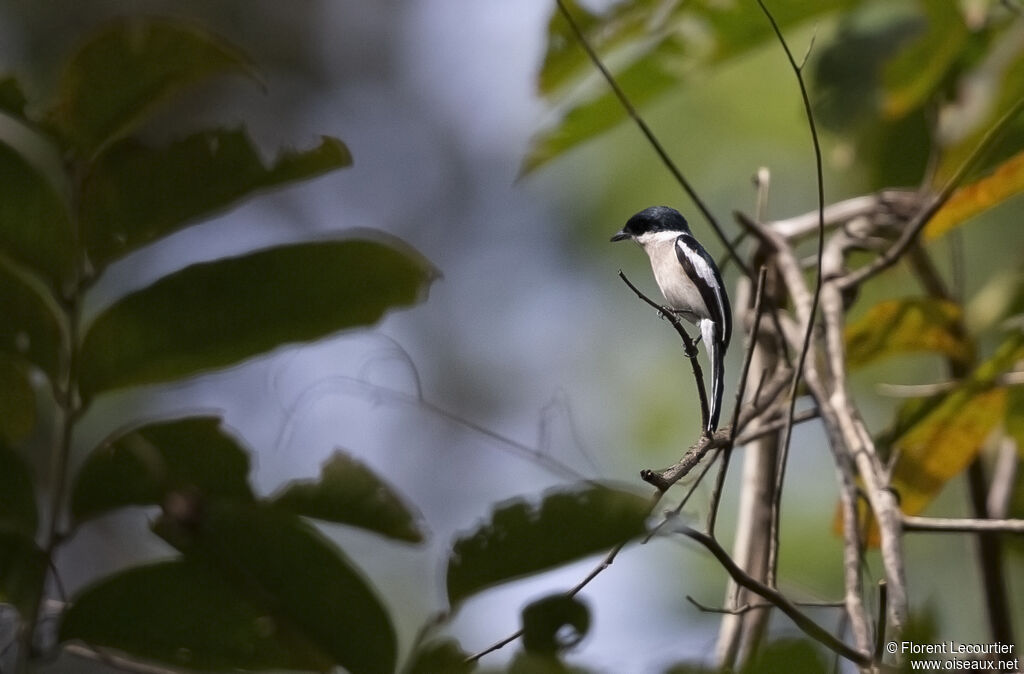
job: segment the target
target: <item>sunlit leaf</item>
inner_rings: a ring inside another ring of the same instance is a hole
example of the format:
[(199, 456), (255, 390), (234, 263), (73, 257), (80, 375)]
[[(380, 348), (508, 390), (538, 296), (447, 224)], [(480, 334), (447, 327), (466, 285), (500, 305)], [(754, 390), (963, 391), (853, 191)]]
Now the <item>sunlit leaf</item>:
[(97, 516), (114, 509), (132, 505), (162, 505), (174, 493), (178, 492), (199, 498), (216, 497), (250, 502), (253, 497), (248, 481), (249, 456), (237, 440), (224, 431), (219, 417), (193, 417), (151, 424), (113, 437), (92, 452), (80, 470), (73, 487), (71, 499), (71, 512), (79, 520)]
[(0, 603), (9, 603), (15, 606), (23, 617), (32, 615), (34, 607), (41, 594), (47, 566), (46, 556), (36, 545), (30, 535), (0, 528)]
[(4, 443), (0, 442), (0, 530), (20, 534), (31, 540), (36, 535), (37, 521), (37, 508), (34, 489), (35, 484), (28, 466), (22, 456)]
[(165, 515), (155, 526), (157, 533), (184, 552), (186, 556), (213, 569), (240, 596), (258, 604), (277, 629), (302, 638), (319, 660), (327, 658), (353, 672), (389, 674), (395, 670), (397, 641), (389, 616), (370, 585), (342, 554), (317, 531), (294, 514), (267, 505), (218, 502), (204, 504), (195, 517), (182, 522)]
[(0, 443), (7, 443), (13, 445), (25, 439), (34, 429), (36, 421), (36, 405), (35, 394), (30, 379), (29, 369), (21, 358), (0, 351)]
[(288, 343), (310, 341), (345, 329), (373, 324), (387, 311), (421, 301), (436, 273), (426, 261), (414, 251), (383, 240), (355, 239), (284, 245), (233, 258), (193, 265), (163, 278), (148, 287), (124, 297), (100, 314), (87, 333), (82, 347), (80, 387), (85, 397), (113, 388), (168, 381), (231, 365)]
[[(723, 3), (712, 0), (678, 3), (663, 3), (650, 0), (627, 0), (616, 4), (602, 15), (582, 11), (574, 2), (567, 5), (590, 42), (606, 58), (609, 51), (616, 52), (615, 77), (634, 105), (640, 105), (687, 83), (700, 66), (712, 66), (757, 48), (775, 36), (763, 14), (741, 3)], [(597, 91), (578, 92), (566, 105), (561, 120), (535, 137), (520, 172), (526, 174), (569, 149), (613, 127), (626, 118), (625, 111), (603, 83)], [(544, 95), (553, 96), (570, 89), (569, 83), (594, 73), (588, 60), (556, 6), (549, 22), (548, 48), (539, 78), (539, 87)], [(772, 12), (782, 29), (825, 15), (839, 7), (856, 4), (856, 0), (832, 0), (810, 3), (793, 0), (779, 0), (770, 4)]]
[(580, 599), (564, 594), (557, 594), (529, 603), (522, 611), (523, 647), (527, 652), (549, 655), (555, 655), (577, 645), (588, 633), (591, 621), (589, 608)]
[(466, 662), (469, 655), (462, 650), (456, 642), (449, 640), (442, 640), (427, 643), (418, 647), (413, 653), (407, 665), (403, 670), (403, 674), (469, 674), (476, 670), (476, 662)]
[(110, 141), (128, 132), (152, 113), (159, 105), (188, 87), (213, 76), (228, 73), (252, 74), (251, 64), (243, 55), (221, 38), (195, 25), (170, 20), (133, 17), (108, 23), (79, 47), (66, 63), (58, 84), (58, 98), (52, 117), (68, 140), (85, 154), (90, 155)]
[(34, 271), (56, 288), (60, 288), (63, 282), (68, 279), (72, 268), (72, 242), (71, 227), (65, 203), (48, 179), (18, 152), (0, 141), (0, 251)]
[(411, 542), (421, 542), (423, 537), (411, 508), (393, 490), (365, 465), (344, 452), (338, 451), (323, 465), (319, 481), (297, 481), (290, 484), (273, 501), (275, 505), (307, 517), (357, 526), (389, 537)]
[(132, 568), (102, 580), (78, 594), (64, 615), (60, 629), (61, 642), (80, 640), (92, 646), (116, 649), (131, 655), (191, 669), (220, 671), (286, 669), (327, 671), (334, 662), (327, 654), (311, 646), (303, 636), (277, 621), (269, 609), (258, 601), (240, 594), (235, 586), (203, 564), (185, 559)]
[(882, 110), (885, 115), (891, 118), (901, 117), (925, 103), (934, 93), (940, 83), (961, 53), (962, 48), (967, 41), (968, 31), (958, 5), (947, 0), (922, 0), (918, 3), (924, 11), (923, 29), (917, 37), (905, 44), (895, 56), (885, 64), (883, 75), (884, 91)]
[(552, 568), (607, 549), (642, 534), (650, 506), (649, 500), (633, 492), (597, 485), (592, 485), (579, 489), (554, 490), (547, 493), (538, 506), (524, 501), (514, 501), (496, 508), (488, 521), (471, 533), (456, 540), (448, 563), (447, 589), (450, 602), (455, 604), (473, 594), (494, 585)]
[(993, 388), (987, 391), (975, 392), (961, 391), (947, 397), (920, 421), (898, 439), (895, 446), (899, 453), (892, 477), (892, 486), (899, 493), (902, 510), (908, 514), (919, 514), (938, 493), (948, 480), (957, 475), (973, 460), (988, 435), (1003, 418), (1006, 396), (1005, 388)]
[(930, 239), (939, 237), (973, 217), (1008, 200), (1024, 191), (1024, 150), (998, 166), (992, 174), (959, 188), (927, 224), (923, 234)]
[(913, 297), (879, 302), (868, 310), (861, 318), (847, 326), (845, 336), (848, 365), (853, 369), (878, 359), (906, 352), (935, 352), (964, 363), (973, 361), (973, 345), (962, 329), (962, 308), (954, 302), (925, 297)]
[(285, 150), (268, 167), (243, 129), (203, 131), (163, 147), (152, 147), (132, 138), (119, 142), (101, 156), (82, 185), (81, 216), (86, 248), (92, 263), (99, 268), (139, 247), (225, 209), (258, 191), (313, 177), (352, 164), (346, 145), (336, 139), (325, 136), (315, 148), (301, 151)]

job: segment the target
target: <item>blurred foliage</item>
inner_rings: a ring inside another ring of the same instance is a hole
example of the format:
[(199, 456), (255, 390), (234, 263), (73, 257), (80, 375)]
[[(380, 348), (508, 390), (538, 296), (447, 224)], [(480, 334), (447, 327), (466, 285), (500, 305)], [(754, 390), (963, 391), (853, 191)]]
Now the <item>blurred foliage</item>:
[[(131, 18), (104, 24), (64, 64), (54, 103), (47, 108), (27, 99), (16, 79), (3, 79), (0, 102), (11, 126), (0, 139), (0, 294), (6, 315), (0, 331), (0, 597), (19, 608), (30, 640), (51, 557), (64, 536), (59, 511), (41, 528), (36, 504), (38, 481), (18, 447), (35, 429), (37, 399), (56, 406), (61, 429), (53, 449), (54, 470), (66, 472), (74, 427), (93, 399), (114, 388), (175, 381), (246, 360), (285, 344), (312, 340), (377, 322), (385, 312), (422, 301), (437, 272), (404, 243), (367, 230), (335, 240), (284, 245), (185, 267), (116, 299), (86, 327), (80, 309), (109, 264), (265, 190), (348, 166), (352, 159), (341, 140), (326, 137), (311, 150), (283, 150), (268, 167), (244, 129), (210, 128), (164, 145), (153, 145), (135, 135), (155, 113), (199, 83), (227, 74), (253, 75), (252, 66), (236, 47), (200, 27), (171, 20)], [(338, 452), (319, 480), (290, 485), (277, 498), (257, 498), (250, 484), (249, 446), (224, 429), (218, 416), (193, 416), (155, 422), (142, 419), (92, 448), (75, 474), (42, 482), (57, 491), (67, 483), (73, 529), (128, 506), (155, 506), (163, 510), (152, 530), (180, 552), (176, 559), (114, 573), (71, 597), (58, 629), (60, 641), (77, 641), (179, 666), (212, 670), (285, 668), (327, 671), (339, 665), (360, 672), (393, 672), (399, 657), (391, 617), (360, 570), (303, 518), (345, 522), (413, 543), (422, 540), (411, 512), (373, 472)], [(41, 155), (60, 156), (64, 176), (53, 176)], [(45, 380), (51, 396), (39, 396), (32, 383)], [(64, 496), (56, 491), (45, 499), (58, 508)]]
[[(239, 363), (282, 347), (373, 325), (387, 313), (423, 302), (438, 272), (418, 252), (382, 233), (359, 231), (331, 240), (288, 244), (191, 265), (119, 295), (86, 324), (81, 311), (111, 264), (268, 191), (348, 167), (353, 160), (341, 139), (324, 137), (310, 149), (281, 148), (269, 163), (244, 126), (206, 128), (159, 142), (145, 135), (146, 123), (201, 84), (218, 88), (226, 75), (261, 84), (255, 66), (242, 50), (198, 24), (134, 17), (114, 20), (93, 31), (62, 63), (52, 99), (36, 98), (15, 76), (0, 77), (0, 177), (0, 593), (23, 617), (23, 651), (31, 640), (55, 553), (74, 530), (127, 507), (160, 508), (152, 533), (171, 547), (167, 561), (121, 569), (71, 596), (56, 629), (60, 643), (75, 641), (178, 667), (208, 670), (307, 669), (394, 672), (402, 660), (392, 614), (362, 570), (309, 521), (346, 524), (407, 545), (422, 542), (427, 530), (413, 504), (369, 468), (341, 450), (324, 463), (320, 477), (291, 483), (269, 498), (257, 496), (251, 485), (250, 448), (215, 415), (136, 420), (129, 428), (112, 430), (70, 470), (70, 441), (83, 414), (96, 400), (118, 390), (177, 382)], [(776, 0), (768, 4), (784, 32), (827, 26), (807, 57), (816, 115), (872, 189), (910, 183), (934, 192), (955, 174), (996, 121), (1024, 99), (1024, 20), (1001, 3), (983, 3), (980, 16), (944, 0), (893, 2)], [(879, 441), (896, 458), (893, 481), (908, 512), (918, 512), (983, 449), (988, 437), (1003, 428), (1022, 446), (1024, 414), (1020, 391), (1002, 380), (1024, 360), (1019, 314), (1024, 308), (1020, 283), (987, 334), (970, 334), (963, 325), (966, 298), (891, 296), (867, 310), (848, 332), (850, 366), (916, 353), (934, 354), (966, 372), (949, 390), (906, 402)], [(484, 523), (455, 539), (447, 565), (447, 596), (452, 607), (495, 586), (605, 551), (643, 535), (651, 503), (633, 492), (598, 484), (578, 484), (498, 505)], [(647, 104), (700, 80), (709, 70), (768, 45), (773, 35), (761, 12), (743, 3), (624, 0), (598, 12), (567, 0), (567, 6), (636, 105)], [(626, 114), (594, 73), (560, 12), (552, 12), (538, 88), (560, 118), (534, 138), (521, 170), (530, 172), (620, 124)], [(977, 217), (1023, 192), (1024, 121), (1016, 119), (993, 151), (981, 157), (925, 233), (933, 239), (955, 230), (969, 236)], [(592, 617), (584, 603), (555, 594), (523, 610), (524, 648), (507, 668), (514, 672), (577, 672), (559, 656), (587, 634)], [(426, 631), (405, 662), (409, 673), (474, 671), (458, 644)], [(742, 671), (822, 671), (825, 662), (814, 646), (800, 640), (770, 643)], [(56, 418), (51, 476), (33, 475), (26, 440)], [(1024, 480), (1018, 480), (1012, 512), (1024, 510)], [(62, 529), (65, 501), (72, 529)]]

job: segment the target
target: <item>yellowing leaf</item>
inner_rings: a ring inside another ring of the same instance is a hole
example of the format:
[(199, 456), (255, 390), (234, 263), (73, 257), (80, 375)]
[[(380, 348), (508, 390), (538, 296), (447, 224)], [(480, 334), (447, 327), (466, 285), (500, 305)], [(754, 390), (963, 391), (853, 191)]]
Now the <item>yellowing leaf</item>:
[(906, 433), (896, 444), (900, 453), (895, 466), (891, 484), (900, 495), (902, 511), (907, 514), (918, 514), (927, 506), (946, 482), (966, 468), (976, 455), (989, 433), (1003, 419), (1007, 392), (1005, 388), (995, 388), (978, 394), (950, 395), (930, 414)]
[[(890, 448), (889, 456), (897, 456), (890, 485), (899, 495), (902, 512), (909, 515), (919, 514), (935, 498), (947, 481), (960, 473), (975, 457), (990, 433), (1004, 418), (1007, 407), (1008, 389), (996, 385), (997, 379), (1024, 358), (1024, 334), (1013, 333), (990, 359), (978, 366), (973, 373), (950, 392), (925, 399), (910, 400), (900, 409), (893, 429), (878, 440), (880, 449)], [(868, 544), (878, 545), (878, 529), (866, 508), (860, 505), (859, 509)]]
[(1024, 191), (1024, 150), (1004, 162), (991, 174), (957, 190), (925, 227), (924, 234), (926, 238), (933, 240), (978, 214), (995, 206)]
[(973, 359), (973, 344), (961, 332), (960, 325), (962, 310), (959, 304), (938, 299), (922, 297), (883, 301), (870, 308), (862, 318), (846, 327), (845, 338), (848, 363), (851, 368), (862, 366), (877, 359), (900, 353), (925, 351), (939, 353), (965, 364)]

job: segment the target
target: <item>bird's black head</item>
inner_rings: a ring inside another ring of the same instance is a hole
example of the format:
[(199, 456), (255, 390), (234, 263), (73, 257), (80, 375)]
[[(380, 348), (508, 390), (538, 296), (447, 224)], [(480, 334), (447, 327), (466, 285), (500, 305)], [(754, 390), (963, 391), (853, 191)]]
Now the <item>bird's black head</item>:
[(675, 209), (665, 206), (654, 206), (641, 211), (630, 218), (622, 229), (612, 237), (610, 241), (618, 241), (628, 239), (634, 239), (644, 234), (664, 231), (681, 232), (689, 231), (688, 224), (685, 218)]

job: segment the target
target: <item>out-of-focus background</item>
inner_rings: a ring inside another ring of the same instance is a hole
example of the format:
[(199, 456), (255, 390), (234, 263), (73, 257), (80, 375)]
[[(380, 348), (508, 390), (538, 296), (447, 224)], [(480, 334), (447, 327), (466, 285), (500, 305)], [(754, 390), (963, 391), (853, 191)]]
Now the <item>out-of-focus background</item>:
[[(638, 471), (674, 462), (696, 431), (700, 416), (688, 366), (674, 332), (621, 284), (619, 268), (641, 287), (655, 293), (645, 257), (634, 247), (607, 243), (629, 215), (651, 204), (673, 204), (689, 216), (696, 234), (718, 258), (723, 250), (635, 128), (627, 124), (522, 177), (519, 172), (533, 135), (558, 117), (536, 92), (553, 4), (547, 0), (416, 0), (269, 2), (9, 2), (0, 7), (0, 66), (16, 73), (36, 98), (45, 99), (68, 52), (106, 18), (150, 13), (186, 18), (221, 34), (248, 54), (264, 82), (220, 81), (171, 106), (145, 133), (165, 138), (213, 124), (245, 124), (269, 157), (281, 146), (310, 147), (322, 133), (339, 137), (352, 149), (353, 167), (248, 201), (238, 208), (113, 265), (88, 301), (87, 318), (121, 294), (186, 264), (348, 228), (373, 227), (399, 236), (425, 255), (443, 275), (424, 304), (388, 315), (377, 327), (295, 347), (181, 384), (106, 396), (91, 409), (76, 440), (82, 451), (131, 418), (213, 409), (253, 447), (257, 488), (269, 494), (291, 478), (314, 476), (334, 447), (346, 448), (387, 479), (418, 508), (430, 537), (423, 547), (385, 542), (340, 526), (325, 526), (381, 591), (406, 649), (421, 626), (444, 607), (443, 567), (452, 538), (485, 518), (495, 503), (572, 479), (529, 454), (533, 450), (556, 459), (579, 475), (641, 486)], [(753, 175), (760, 166), (771, 169), (769, 219), (811, 211), (816, 206), (813, 155), (796, 83), (776, 43), (704, 71), (645, 110), (649, 123), (702, 196), (729, 227), (731, 210), (754, 210)], [(685, 597), (713, 606), (722, 602), (725, 574), (701, 550), (678, 541), (632, 545), (582, 594), (595, 615), (593, 630), (569, 660), (602, 672), (657, 672), (674, 662), (709, 656), (720, 617), (699, 612)], [(841, 548), (832, 530), (835, 494), (831, 461), (819, 427), (811, 422), (796, 430), (785, 500), (781, 587), (805, 599), (834, 600), (841, 594)], [(914, 607), (935, 614), (941, 635), (964, 642), (986, 641), (979, 588), (973, 586), (972, 548), (965, 536), (907, 538)], [(146, 528), (150, 514), (140, 511), (101, 519), (80, 531), (58, 560), (63, 584), (71, 592), (113, 570), (169, 552)], [(472, 653), (516, 630), (522, 604), (583, 579), (596, 558), (527, 580), (501, 586), (467, 602), (452, 622), (452, 633)], [(1015, 215), (1005, 208), (973, 230), (965, 251), (967, 295), (989, 279), (970, 275), (982, 255), (987, 268), (1014, 267), (1021, 246), (1004, 244)], [(872, 427), (885, 425), (896, 402), (877, 394), (872, 382), (912, 383), (935, 380), (934, 362), (921, 357), (866, 371), (859, 380)], [(843, 137), (825, 132), (826, 196), (833, 202), (876, 186)], [(838, 27), (828, 18), (790, 34), (795, 52), (821, 53)], [(964, 501), (960, 481), (952, 482), (934, 508), (955, 513)], [(734, 390), (743, 338), (737, 334), (727, 363), (728, 391)], [(722, 531), (729, 533), (738, 484), (729, 480)], [(776, 616), (772, 631), (795, 633), (788, 621)], [(1014, 553), (1012, 583), (1020, 587), (1020, 553)], [(484, 662), (502, 662), (513, 654), (510, 646)], [(813, 613), (825, 623), (840, 619), (824, 610)], [(898, 270), (886, 279), (894, 285), (907, 281)], [(1017, 624), (1024, 623), (1024, 604), (1016, 602)]]

